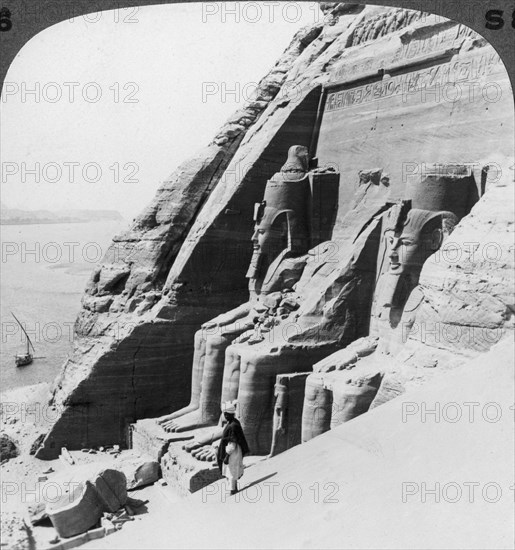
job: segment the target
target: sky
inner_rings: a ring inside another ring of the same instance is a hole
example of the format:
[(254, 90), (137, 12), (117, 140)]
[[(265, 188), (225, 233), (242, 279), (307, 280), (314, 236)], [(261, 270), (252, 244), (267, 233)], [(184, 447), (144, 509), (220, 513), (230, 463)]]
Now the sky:
[(1, 183), (0, 198), (4, 207), (30, 209), (115, 209), (131, 220), (152, 198), (157, 188), (181, 162), (209, 143), (228, 116), (249, 99), (256, 84), (267, 73), (301, 27), (315, 23), (323, 17), (316, 2), (255, 2), (225, 3), (206, 2), (198, 3), (140, 7), (100, 12), (66, 21), (44, 30), (24, 46), (9, 69), (0, 104)]

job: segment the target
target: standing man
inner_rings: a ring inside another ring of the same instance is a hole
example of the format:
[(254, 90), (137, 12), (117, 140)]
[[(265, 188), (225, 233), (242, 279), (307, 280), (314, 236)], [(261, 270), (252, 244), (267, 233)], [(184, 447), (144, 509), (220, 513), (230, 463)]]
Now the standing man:
[(231, 496), (238, 492), (237, 481), (243, 474), (244, 469), (243, 464), (243, 457), (250, 452), (240, 422), (235, 418), (236, 408), (236, 404), (234, 401), (223, 404), (223, 413), (227, 423), (224, 428), (218, 449), (217, 458), (218, 465), (223, 476), (227, 478), (231, 486)]

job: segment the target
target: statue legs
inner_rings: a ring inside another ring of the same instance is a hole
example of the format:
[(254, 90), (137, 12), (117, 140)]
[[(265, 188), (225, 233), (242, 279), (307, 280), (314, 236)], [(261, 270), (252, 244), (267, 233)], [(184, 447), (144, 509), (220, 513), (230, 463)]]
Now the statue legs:
[(235, 309), (221, 315), (209, 322), (204, 324), (195, 334), (194, 341), (194, 353), (192, 369), (192, 383), (190, 405), (161, 418), (156, 421), (168, 432), (181, 432), (203, 426), (216, 424), (220, 413), (220, 401), (225, 350), (232, 341), (251, 326), (249, 318), (250, 303), (246, 302)]
[(356, 373), (343, 371), (334, 374), (332, 386), (333, 394), (333, 405), (331, 421), (331, 429), (360, 415), (367, 412), (379, 389), (383, 377), (382, 373), (377, 372), (371, 375), (361, 376)]
[(225, 356), (225, 351), (236, 335), (232, 333), (230, 334), (219, 334), (211, 335), (206, 338), (204, 362), (204, 366), (202, 375), (200, 397), (198, 407), (183, 415), (172, 420), (166, 425), (165, 430), (172, 432), (181, 432), (212, 425), (216, 425), (221, 413), (221, 402), (223, 371)]
[[(240, 355), (237, 349), (234, 345), (229, 345), (225, 351), (225, 362), (223, 374), (222, 393), (221, 403), (237, 399), (238, 395), (240, 372)], [(182, 448), (199, 460), (206, 461), (214, 461), (216, 457), (216, 448), (213, 444), (221, 438), (223, 429), (222, 424), (222, 418), (221, 416), (217, 427), (210, 433), (193, 441), (187, 442)]]
[[(350, 370), (340, 370), (327, 374), (323, 372), (315, 372), (307, 377), (306, 383), (302, 422), (302, 442), (305, 442), (339, 425), (367, 412), (378, 391), (384, 374), (377, 369), (368, 367), (366, 371), (362, 368), (357, 367)], [(325, 366), (336, 359), (328, 358), (322, 362)], [(343, 354), (339, 352), (341, 360)]]
[(329, 430), (331, 426), (331, 415), (333, 403), (333, 396), (331, 391), (324, 386), (323, 377), (317, 373), (313, 373), (307, 377), (306, 381), (304, 402), (302, 418), (302, 433), (301, 438), (302, 442), (306, 442), (319, 435)]
[[(217, 410), (220, 414), (220, 401), (238, 400), (237, 414), (240, 420), (252, 454), (266, 455), (270, 453), (273, 434), (274, 392), (277, 375), (311, 371), (313, 364), (331, 352), (325, 348), (307, 349), (303, 347), (282, 349), (270, 344), (259, 347), (237, 342), (225, 348), (225, 363), (223, 377), (222, 399), (217, 401)], [(222, 428), (219, 422), (219, 427), (211, 433), (195, 441), (186, 443), (183, 448), (200, 460), (212, 460), (215, 455), (214, 442), (221, 437)], [(206, 352), (206, 369), (208, 364), (209, 353)]]
[(163, 427), (168, 432), (173, 425), (173, 420), (198, 409), (200, 401), (201, 384), (204, 368), (204, 363), (206, 348), (205, 332), (201, 329), (195, 333), (194, 340), (194, 353), (192, 371), (191, 394), (189, 405), (181, 409), (163, 417), (157, 419), (157, 423)]
[(243, 429), (252, 453), (257, 455), (270, 453), (273, 436), (274, 392), (277, 375), (310, 371), (314, 363), (331, 352), (326, 348), (308, 348), (301, 346), (293, 348), (281, 348), (272, 344), (268, 344), (265, 349), (260, 350), (243, 344), (233, 346), (238, 347), (241, 358), (240, 379), (238, 397), (239, 413)]
[(224, 370), (223, 374), (222, 403), (229, 401), (232, 401), (238, 398), (240, 377), (241, 361), (241, 357), (237, 345), (233, 344), (226, 348)]

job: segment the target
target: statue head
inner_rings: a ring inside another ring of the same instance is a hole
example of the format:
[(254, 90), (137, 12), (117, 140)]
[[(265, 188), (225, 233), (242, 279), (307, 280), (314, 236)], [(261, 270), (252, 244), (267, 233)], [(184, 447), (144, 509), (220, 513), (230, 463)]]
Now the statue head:
[[(309, 226), (308, 211), (310, 196), (310, 188), (307, 173), (307, 148), (299, 146), (295, 146), (290, 149), (288, 161), (283, 167), (280, 173), (275, 174), (267, 183), (262, 203), (255, 204), (254, 215), (255, 227), (251, 238), (254, 250), (246, 278), (253, 279), (258, 291), (263, 282), (268, 269), (274, 261), (283, 251), (287, 251), (293, 255), (302, 255), (309, 249)], [(302, 151), (306, 151), (306, 156), (301, 155)]]
[(457, 222), (457, 217), (451, 212), (434, 212), (418, 209), (411, 209), (408, 213), (400, 232), (392, 232), (388, 235), (389, 245), (389, 258), (390, 262), (389, 269), (390, 273), (400, 274), (405, 273), (419, 273), (426, 259), (440, 248), (444, 236), (450, 233)]
[(423, 164), (419, 172), (408, 177), (406, 186), (404, 206), (391, 216), (385, 231), (386, 242), (385, 248), (389, 263), (380, 300), (381, 305), (402, 310), (410, 292), (417, 286), (423, 264), (431, 255), (439, 249), (445, 236), (451, 232), (458, 221), (469, 212), (478, 196), (476, 185), (471, 168), (467, 165), (453, 164)]
[(279, 254), (288, 247), (289, 234), (288, 221), (288, 211), (283, 211), (279, 212), (276, 208), (266, 206), (268, 201), (263, 201), (256, 210), (255, 219), (256, 224), (251, 239), (253, 246), (253, 253), (247, 275), (248, 278), (253, 279), (263, 278), (268, 268)]
[(403, 222), (406, 218), (408, 212), (410, 208), (410, 201), (399, 201), (393, 204), (383, 215), (382, 228), (382, 237), (384, 250), (381, 254), (382, 260), (378, 265), (378, 276), (389, 271), (390, 258), (391, 249), (396, 237), (400, 235), (403, 226)]
[(441, 211), (437, 212), (415, 208), (410, 210), (405, 218), (394, 228), (387, 228), (385, 235), (387, 242), (387, 251), (389, 262), (388, 273), (389, 279), (388, 290), (383, 294), (382, 305), (392, 307), (402, 307), (411, 292), (418, 283), (421, 270), (424, 263), (429, 257), (440, 248), (443, 240), (452, 230), (458, 221), (457, 215), (448, 211)]

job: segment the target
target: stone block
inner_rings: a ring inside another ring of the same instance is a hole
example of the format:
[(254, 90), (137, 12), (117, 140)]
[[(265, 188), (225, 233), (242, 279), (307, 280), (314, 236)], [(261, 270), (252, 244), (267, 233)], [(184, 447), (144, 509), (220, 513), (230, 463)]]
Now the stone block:
[(125, 475), (127, 480), (127, 489), (133, 489), (154, 483), (159, 479), (160, 470), (158, 462), (147, 457), (129, 457), (119, 460), (116, 465)]
[(42, 501), (38, 501), (28, 505), (28, 512), (32, 525), (36, 525), (48, 517), (46, 513), (45, 507), (45, 503)]
[(280, 308), (284, 308), (285, 310), (292, 311), (298, 309), (299, 305), (298, 303), (293, 296), (288, 296), (284, 298), (283, 298), (280, 303)]
[(116, 531), (116, 527), (114, 525), (111, 520), (110, 520), (105, 517), (104, 516), (101, 520), (101, 524), (105, 531), (106, 536), (111, 534), (115, 532)]
[(185, 496), (198, 491), (216, 481), (222, 478), (220, 471), (216, 463), (210, 463), (202, 462), (194, 458), (191, 454), (184, 451), (180, 442), (171, 442), (167, 452), (163, 457), (161, 464), (163, 478), (171, 488), (179, 492), (181, 495)]
[(49, 483), (57, 484), (61, 489), (59, 498), (46, 501), (46, 512), (60, 537), (71, 537), (85, 532), (96, 524), (104, 512), (114, 512), (124, 505), (127, 499), (127, 480), (123, 473), (100, 464), (89, 464), (75, 467), (53, 478)]
[(103, 526), (99, 528), (93, 529), (79, 535), (75, 536), (63, 541), (59, 542), (44, 549), (45, 550), (71, 550), (80, 546), (90, 541), (99, 539), (104, 537), (108, 534)]
[(263, 298), (263, 304), (270, 309), (275, 309), (279, 304), (281, 300), (282, 296), (281, 292), (274, 292), (267, 295)]
[(98, 527), (100, 528), (93, 529), (88, 531), (87, 534), (88, 541), (92, 540), (96, 540), (104, 537), (106, 534), (104, 527)]
[(4, 434), (0, 434), (0, 463), (4, 464), (3, 463), (19, 455), (19, 451), (16, 444), (8, 435)]
[(132, 442), (131, 446), (134, 452), (147, 457), (159, 463), (168, 448), (170, 440), (176, 439), (181, 440), (188, 439), (188, 437), (180, 434), (170, 434), (164, 431), (162, 427), (157, 424), (155, 419), (143, 419), (131, 425), (131, 436)]
[(29, 453), (30, 455), (34, 455), (42, 444), (44, 439), (45, 439), (46, 434), (42, 433), (44, 434), (39, 434), (32, 444), (30, 448)]

